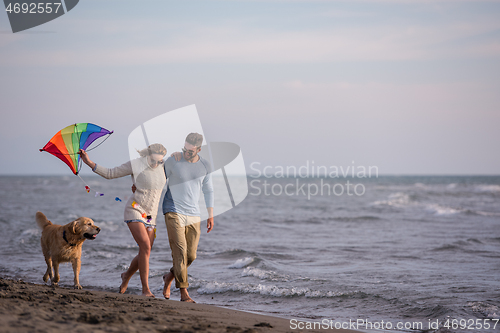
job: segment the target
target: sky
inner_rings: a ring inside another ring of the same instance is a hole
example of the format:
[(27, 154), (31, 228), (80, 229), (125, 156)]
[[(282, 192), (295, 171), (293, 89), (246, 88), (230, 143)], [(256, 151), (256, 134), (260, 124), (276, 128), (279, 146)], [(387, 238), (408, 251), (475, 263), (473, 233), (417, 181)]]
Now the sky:
[(240, 146), (249, 173), (252, 162), (261, 169), (266, 166), (302, 166), (308, 163), (325, 166), (376, 166), (381, 174), (475, 174), (479, 175), (500, 174), (500, 130), (500, 1), (352, 0), (291, 1), (285, 0), (170, 1), (84, 0), (68, 13), (50, 22), (22, 32), (12, 33), (6, 12), (0, 13), (0, 140), (0, 175), (28, 175), (71, 174), (68, 167), (50, 154), (38, 152), (58, 130), (77, 122), (91, 122), (115, 132), (106, 142), (90, 153), (93, 160), (107, 167), (118, 166), (129, 159), (127, 137), (137, 126), (166, 112), (195, 104), (208, 141), (234, 142)]

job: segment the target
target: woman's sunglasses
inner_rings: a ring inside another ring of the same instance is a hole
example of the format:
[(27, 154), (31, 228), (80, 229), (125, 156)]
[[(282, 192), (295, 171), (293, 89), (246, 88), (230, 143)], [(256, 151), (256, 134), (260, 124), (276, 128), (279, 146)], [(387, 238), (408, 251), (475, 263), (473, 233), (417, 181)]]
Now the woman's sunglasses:
[(164, 162), (163, 160), (159, 160), (159, 161), (151, 159), (152, 158), (149, 158), (150, 164), (153, 166), (155, 166), (163, 164)]

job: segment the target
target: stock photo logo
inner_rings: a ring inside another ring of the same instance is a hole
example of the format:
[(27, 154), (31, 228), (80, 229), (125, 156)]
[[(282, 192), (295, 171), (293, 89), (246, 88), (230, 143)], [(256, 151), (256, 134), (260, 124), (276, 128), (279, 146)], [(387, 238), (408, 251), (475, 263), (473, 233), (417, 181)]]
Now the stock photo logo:
[[(195, 105), (191, 105), (182, 108), (167, 112), (145, 122), (133, 130), (128, 137), (128, 144), (130, 160), (136, 160), (139, 156), (139, 150), (152, 144), (159, 143), (167, 149), (167, 156), (174, 152), (180, 152), (184, 146), (186, 135), (193, 132), (203, 135), (203, 141), (200, 152), (198, 155), (210, 163), (214, 190), (214, 217), (230, 210), (242, 202), (248, 195), (248, 186), (245, 166), (241, 149), (237, 144), (229, 142), (207, 142), (204, 134), (199, 116)], [(139, 178), (144, 169), (142, 165), (132, 165), (135, 180)], [(180, 183), (168, 183), (173, 193), (176, 187)], [(207, 211), (201, 210), (201, 220), (207, 219)], [(200, 198), (199, 207), (205, 207), (205, 201)]]
[(8, 16), (12, 31), (14, 33), (32, 28), (43, 24), (53, 20), (63, 15), (73, 9), (78, 4), (79, 0), (48, 0), (53, 2), (51, 2), (40, 0), (22, 0), (20, 1), (4, 0), (5, 9)]

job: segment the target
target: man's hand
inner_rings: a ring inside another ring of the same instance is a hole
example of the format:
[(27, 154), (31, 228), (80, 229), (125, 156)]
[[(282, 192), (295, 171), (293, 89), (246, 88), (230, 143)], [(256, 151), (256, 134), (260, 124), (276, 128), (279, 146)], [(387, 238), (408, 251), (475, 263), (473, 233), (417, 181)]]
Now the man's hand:
[(175, 152), (173, 153), (169, 156), (174, 157), (175, 161), (180, 161), (182, 156), (182, 153), (180, 152)]
[(208, 233), (213, 229), (214, 225), (214, 218), (212, 217), (207, 219), (207, 233)]
[(134, 183), (131, 188), (132, 192), (135, 193), (136, 189), (137, 189)]

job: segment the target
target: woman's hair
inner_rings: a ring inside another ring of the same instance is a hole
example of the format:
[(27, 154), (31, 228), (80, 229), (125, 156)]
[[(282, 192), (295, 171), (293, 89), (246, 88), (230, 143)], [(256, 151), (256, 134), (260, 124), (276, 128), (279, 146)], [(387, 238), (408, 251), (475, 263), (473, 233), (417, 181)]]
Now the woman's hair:
[(158, 154), (164, 156), (166, 155), (167, 151), (167, 150), (163, 145), (158, 143), (155, 143), (150, 145), (146, 148), (141, 150), (137, 150), (137, 151), (140, 155), (142, 157), (148, 156), (152, 154)]

